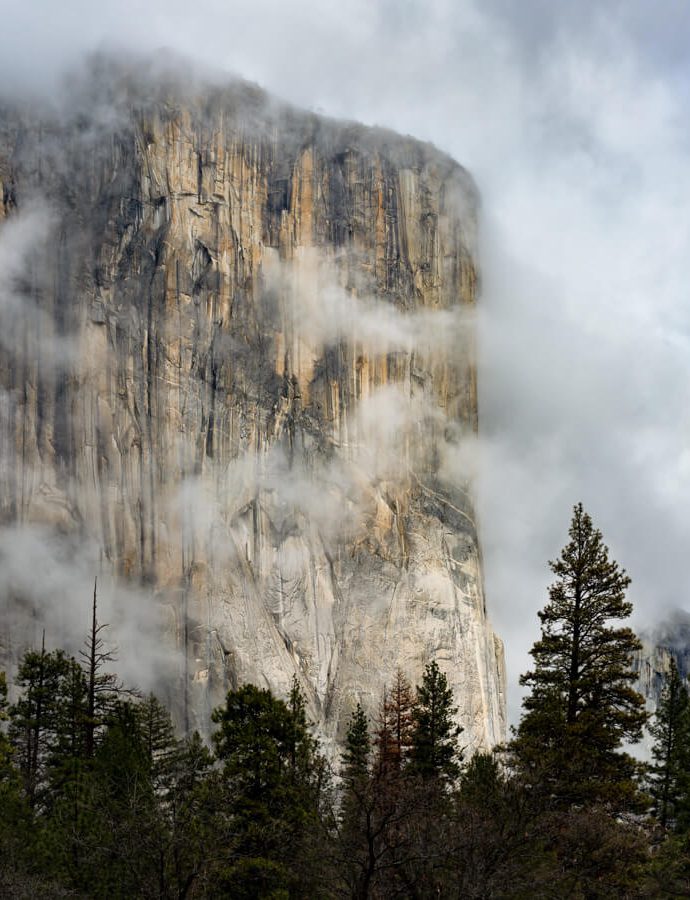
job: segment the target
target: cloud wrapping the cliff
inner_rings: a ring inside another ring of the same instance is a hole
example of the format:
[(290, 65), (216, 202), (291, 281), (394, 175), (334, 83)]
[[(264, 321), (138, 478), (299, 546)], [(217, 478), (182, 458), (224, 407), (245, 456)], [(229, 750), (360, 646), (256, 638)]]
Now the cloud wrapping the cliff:
[(40, 363), (44, 370), (59, 368), (68, 364), (75, 354), (75, 348), (70, 335), (56, 335), (52, 318), (40, 307), (38, 298), (43, 286), (43, 273), (42, 260), (52, 236), (54, 217), (49, 207), (38, 201), (30, 201), (21, 211), (0, 224), (0, 347), (11, 353), (19, 347), (30, 347), (28, 356)]
[[(527, 650), (538, 633), (537, 610), (545, 603), (549, 574), (546, 564), (565, 543), (572, 504), (582, 499), (618, 560), (633, 576), (631, 595), (642, 623), (688, 603), (685, 559), (690, 541), (690, 303), (690, 127), (688, 123), (690, 6), (668, 0), (653, 5), (643, 0), (587, 0), (571, 5), (540, 0), (415, 0), (318, 4), (256, 0), (149, 3), (145, 20), (132, 0), (94, 4), (74, 0), (56, 14), (47, 1), (16, 7), (4, 14), (5, 46), (0, 73), (6, 91), (46, 90), (62, 66), (105, 39), (147, 52), (163, 45), (256, 80), (294, 103), (431, 139), (472, 170), (483, 198), (480, 400), (480, 444), (447, 451), (444, 464), (449, 478), (464, 455), (476, 456), (489, 611), (507, 643), (513, 719), (518, 706), (517, 674), (529, 665)], [(399, 327), (363, 303), (353, 311), (374, 344), (383, 342)], [(320, 341), (344, 334), (345, 297), (337, 293), (325, 299), (335, 309), (334, 325), (320, 324)]]
[(160, 640), (164, 610), (146, 592), (103, 573), (99, 558), (99, 548), (95, 542), (62, 534), (49, 527), (26, 524), (0, 529), (0, 611), (4, 625), (3, 638), (10, 637), (15, 646), (40, 646), (44, 629), (47, 650), (61, 647), (77, 657), (90, 627), (94, 574), (100, 572), (98, 591), (98, 621), (106, 626), (103, 636), (107, 649), (113, 650), (115, 658), (112, 667), (130, 688), (158, 692), (161, 697), (169, 696), (176, 676), (180, 674), (179, 659), (168, 645)]
[[(205, 474), (188, 477), (172, 489), (163, 507), (163, 519), (173, 525), (171, 534), (181, 534), (190, 558), (209, 558), (219, 565), (237, 558), (251, 542), (249, 527), (251, 504), (258, 503), (262, 514), (269, 516), (278, 537), (296, 530), (315, 531), (328, 552), (335, 552), (342, 543), (365, 534), (374, 512), (377, 492), (395, 490), (395, 485), (431, 471), (433, 454), (437, 450), (443, 455), (454, 451), (443, 435), (453, 431), (442, 410), (421, 390), (412, 393), (399, 383), (380, 386), (362, 398), (351, 415), (344, 417), (342, 432), (346, 439), (334, 438), (329, 446), (291, 454), (286, 444), (276, 444), (258, 454), (251, 448), (223, 468), (208, 462)], [(455, 452), (453, 475), (459, 475), (465, 464)], [(436, 434), (437, 446), (433, 446), (430, 437)]]
[(281, 326), (290, 328), (309, 346), (319, 353), (326, 347), (343, 342), (372, 356), (400, 351), (409, 353), (415, 351), (431, 353), (437, 358), (465, 356), (474, 340), (476, 326), (473, 308), (459, 305), (449, 309), (427, 309), (405, 310), (395, 305), (391, 298), (376, 294), (372, 285), (360, 277), (356, 287), (347, 288), (342, 285), (343, 268), (347, 274), (346, 262), (317, 248), (298, 249), (295, 259), (284, 261), (266, 254), (262, 270), (266, 288), (286, 310), (287, 322), (280, 322)]

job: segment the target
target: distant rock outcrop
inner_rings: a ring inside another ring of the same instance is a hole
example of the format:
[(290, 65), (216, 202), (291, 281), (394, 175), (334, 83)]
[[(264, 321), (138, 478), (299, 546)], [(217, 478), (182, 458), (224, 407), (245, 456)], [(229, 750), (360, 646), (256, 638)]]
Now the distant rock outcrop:
[(647, 698), (649, 707), (655, 709), (661, 694), (673, 659), (682, 678), (687, 679), (690, 674), (690, 615), (678, 613), (652, 630), (641, 634), (643, 648), (633, 661), (633, 668), (639, 675), (637, 689)]

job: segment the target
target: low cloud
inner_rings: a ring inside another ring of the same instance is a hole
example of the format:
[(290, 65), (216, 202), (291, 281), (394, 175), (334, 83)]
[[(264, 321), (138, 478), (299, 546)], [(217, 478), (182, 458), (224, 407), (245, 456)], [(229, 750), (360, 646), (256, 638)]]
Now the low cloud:
[[(443, 465), (452, 473), (458, 452), (477, 457), (479, 503), (489, 610), (506, 642), (513, 718), (519, 714), (518, 674), (529, 665), (528, 649), (538, 634), (537, 610), (547, 601), (548, 561), (565, 543), (572, 504), (582, 499), (618, 561), (630, 571), (637, 621), (642, 625), (688, 604), (684, 559), (690, 539), (690, 419), (690, 316), (687, 295), (690, 278), (690, 128), (688, 124), (687, 4), (583, 0), (577, 7), (534, 0), (493, 0), (321, 3), (318, 16), (310, 3), (240, 2), (224, 10), (212, 3), (151, 3), (144, 22), (133, 2), (90, 4), (79, 1), (57, 14), (47, 2), (16, 7), (3, 19), (6, 49), (0, 67), (5, 91), (46, 90), (60, 69), (107, 37), (144, 54), (164, 45), (240, 73), (296, 103), (432, 140), (470, 168), (483, 196), (482, 295), (480, 302), (480, 438), (476, 449), (448, 449)], [(409, 341), (411, 324), (337, 290), (323, 299), (333, 318), (314, 316), (314, 342), (357, 339), (349, 314), (375, 348)]]
[(8, 650), (40, 646), (44, 630), (47, 650), (59, 647), (76, 656), (83, 647), (91, 624), (91, 610), (95, 577), (99, 580), (97, 596), (99, 622), (108, 625), (103, 634), (106, 646), (113, 649), (115, 658), (111, 668), (130, 686), (145, 691), (168, 692), (171, 678), (177, 674), (175, 653), (161, 639), (163, 609), (151, 592), (113, 578), (107, 565), (103, 565), (97, 543), (76, 535), (64, 535), (48, 527), (33, 525), (0, 528), (0, 593), (4, 635), (9, 642)]
[(433, 354), (435, 358), (465, 356), (474, 338), (475, 325), (473, 309), (459, 305), (451, 309), (419, 309), (407, 311), (400, 308), (387, 296), (378, 296), (361, 276), (356, 286), (349, 289), (340, 284), (346, 264), (341, 268), (337, 257), (324, 253), (320, 248), (299, 248), (294, 259), (286, 262), (266, 253), (263, 270), (267, 289), (281, 300), (289, 319), (283, 324), (292, 329), (309, 345), (318, 350), (343, 342), (375, 356), (388, 353), (421, 351)]
[[(348, 440), (342, 444), (332, 444), (328, 451), (291, 455), (283, 445), (274, 445), (257, 455), (252, 449), (223, 468), (209, 466), (207, 474), (188, 478), (170, 494), (165, 514), (180, 529), (184, 543), (195, 546), (219, 562), (232, 560), (240, 543), (241, 520), (252, 503), (259, 503), (279, 531), (292, 528), (314, 530), (329, 551), (366, 530), (377, 490), (388, 489), (437, 469), (431, 433), (434, 429), (439, 436), (436, 449), (442, 456), (453, 449), (443, 436), (454, 431), (443, 413), (424, 392), (412, 393), (399, 384), (381, 386), (362, 399), (343, 427)], [(458, 477), (462, 464), (456, 457), (452, 478)], [(467, 483), (467, 470), (461, 478)]]
[(45, 261), (50, 241), (54, 236), (55, 217), (49, 206), (38, 200), (30, 200), (22, 210), (0, 223), (0, 348), (12, 357), (19, 349), (25, 358), (39, 364), (44, 371), (54, 370), (65, 366), (74, 358), (76, 348), (70, 334), (56, 334), (55, 320), (41, 308), (40, 299), (45, 289)]

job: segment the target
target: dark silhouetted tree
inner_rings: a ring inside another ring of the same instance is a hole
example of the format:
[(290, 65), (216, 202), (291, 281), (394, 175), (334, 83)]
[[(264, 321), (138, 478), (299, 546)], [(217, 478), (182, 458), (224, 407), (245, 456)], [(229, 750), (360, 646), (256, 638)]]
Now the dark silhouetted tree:
[(687, 688), (680, 676), (675, 661), (671, 659), (671, 666), (649, 731), (655, 740), (652, 752), (654, 762), (650, 771), (649, 788), (655, 802), (655, 813), (664, 829), (671, 818), (679, 824), (685, 824), (690, 814), (690, 704)]
[(16, 684), (20, 691), (19, 699), (9, 710), (10, 722), (9, 733), (18, 767), (22, 775), (28, 801), (32, 808), (45, 806), (74, 761), (83, 757), (85, 733), (85, 682), (78, 663), (59, 649), (48, 653), (43, 645), (40, 651), (29, 651), (24, 655), (18, 669)]
[[(206, 879), (212, 877), (213, 861), (221, 855), (226, 834), (216, 826), (222, 815), (223, 792), (218, 790), (217, 774), (212, 771), (213, 757), (196, 731), (191, 736), (180, 742), (172, 763), (172, 773), (167, 794), (163, 800), (163, 809), (167, 825), (166, 866), (166, 878), (172, 889), (172, 895), (181, 900), (188, 896), (208, 896), (204, 891)], [(194, 889), (201, 884), (200, 893)]]
[(72, 851), (63, 861), (74, 889), (95, 898), (165, 896), (161, 881), (160, 836), (163, 824), (151, 776), (151, 762), (138, 711), (131, 701), (117, 701), (112, 704), (105, 730), (79, 786), (80, 817), (75, 824), (70, 823), (69, 811), (61, 820), (63, 840), (56, 840), (56, 854), (61, 846)]
[(176, 759), (180, 748), (175, 736), (173, 723), (170, 713), (152, 693), (132, 706), (138, 719), (141, 740), (149, 762), (151, 779), (155, 792), (164, 799), (169, 792), (176, 767)]
[(448, 684), (446, 675), (441, 671), (435, 660), (425, 666), (421, 684), (417, 686), (415, 702), (412, 713), (410, 764), (413, 772), (427, 779), (432, 779), (450, 785), (456, 780), (460, 772), (461, 751), (458, 745), (458, 738), (462, 730), (453, 719), (457, 709), (453, 703), (453, 693)]
[(7, 719), (7, 689), (5, 673), (0, 671), (0, 896), (13, 896), (18, 882), (25, 882), (25, 873), (31, 869), (34, 862), (31, 858), (36, 832), (22, 786), (22, 780), (18, 771), (13, 764), (13, 754), (10, 742), (2, 729)]
[(362, 707), (358, 702), (356, 709), (351, 713), (346, 734), (345, 747), (342, 756), (342, 776), (346, 784), (355, 780), (360, 780), (368, 775), (370, 763), (371, 747), (368, 718)]
[(91, 625), (83, 648), (80, 652), (81, 663), (86, 677), (87, 689), (85, 753), (88, 759), (93, 757), (99, 735), (104, 732), (110, 709), (117, 699), (136, 696), (136, 691), (126, 690), (115, 673), (106, 671), (107, 666), (115, 662), (115, 652), (104, 643), (103, 632), (109, 625), (99, 623), (97, 613), (97, 580), (95, 578), (91, 614)]
[(228, 693), (225, 706), (214, 710), (213, 721), (219, 726), (214, 738), (217, 754), (223, 766), (223, 780), (232, 841), (224, 866), (215, 876), (220, 889), (233, 897), (283, 896), (314, 896), (319, 894), (321, 828), (319, 815), (326, 784), (324, 763), (318, 754), (316, 742), (309, 732), (301, 693), (295, 684), (287, 703), (252, 684)]
[(535, 663), (534, 669), (521, 677), (521, 683), (532, 689), (523, 702), (524, 713), (511, 748), (515, 760), (526, 779), (540, 786), (545, 795), (562, 804), (600, 799), (624, 806), (636, 796), (633, 778), (637, 768), (631, 757), (620, 749), (624, 741), (639, 741), (646, 716), (643, 697), (631, 687), (636, 677), (631, 668), (631, 656), (642, 646), (630, 628), (613, 627), (611, 623), (628, 617), (633, 607), (624, 598), (630, 579), (610, 557), (600, 534), (580, 503), (574, 509), (569, 532), (570, 540), (557, 560), (549, 564), (557, 579), (549, 589), (549, 602), (540, 613), (542, 635), (530, 651)]
[(381, 770), (391, 774), (400, 773), (408, 759), (412, 743), (413, 714), (414, 698), (412, 687), (402, 671), (398, 669), (391, 687), (384, 691), (375, 737), (376, 761)]

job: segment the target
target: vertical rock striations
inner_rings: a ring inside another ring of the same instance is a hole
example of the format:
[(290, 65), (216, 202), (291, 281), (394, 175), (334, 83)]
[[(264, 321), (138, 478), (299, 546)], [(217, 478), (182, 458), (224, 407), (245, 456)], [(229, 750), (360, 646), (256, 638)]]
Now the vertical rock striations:
[(690, 675), (690, 620), (685, 612), (676, 611), (652, 630), (641, 633), (643, 648), (633, 659), (633, 668), (638, 674), (637, 690), (641, 692), (648, 702), (648, 707), (655, 710), (661, 695), (673, 660), (682, 679), (687, 680)]
[(282, 106), (246, 84), (199, 90), (148, 77), (135, 86), (116, 67), (100, 62), (62, 115), (5, 111), (0, 128), (0, 177), (2, 192), (0, 247), (23, 239), (0, 310), (0, 516), (7, 527), (46, 523), (61, 534), (87, 536), (97, 542), (102, 564), (123, 583), (138, 582), (164, 616), (166, 639), (181, 652), (176, 692), (188, 724), (208, 725), (208, 713), (230, 684), (249, 679), (284, 693), (297, 673), (324, 733), (337, 736), (357, 699), (373, 710), (398, 665), (414, 680), (430, 658), (437, 658), (454, 688), (467, 745), (485, 746), (503, 738), (504, 726), (502, 648), (487, 622), (477, 533), (467, 481), (450, 465), (463, 434), (478, 427), (471, 312), (475, 302), (476, 189), (463, 169), (434, 148), (387, 132), (327, 120)]

